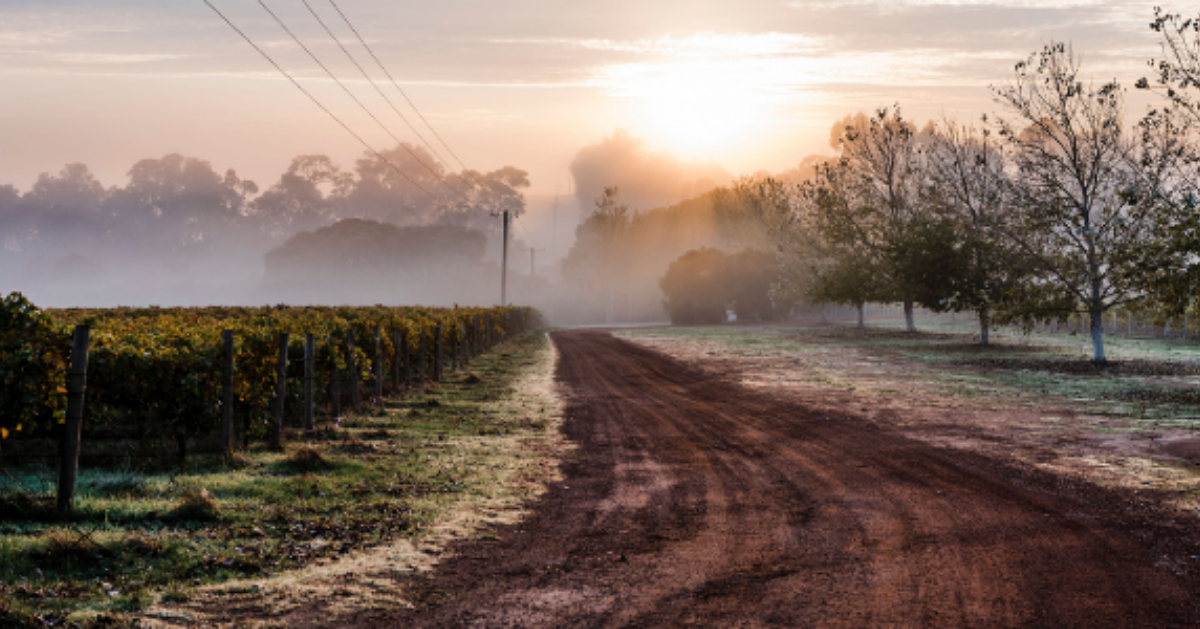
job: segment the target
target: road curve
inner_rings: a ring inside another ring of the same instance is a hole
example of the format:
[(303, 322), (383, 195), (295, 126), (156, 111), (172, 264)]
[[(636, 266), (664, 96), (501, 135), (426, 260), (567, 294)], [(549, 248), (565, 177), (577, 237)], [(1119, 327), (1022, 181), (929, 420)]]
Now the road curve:
[(498, 530), (499, 540), (461, 543), (435, 573), (408, 584), (419, 603), (415, 609), (378, 611), (353, 620), (359, 626), (604, 627), (626, 626), (809, 627), (1177, 627), (1200, 625), (1200, 590), (1190, 559), (1195, 525), (1166, 522), (1130, 506), (1136, 497), (1009, 466), (983, 457), (920, 443), (849, 414), (832, 415), (704, 375), (662, 355), (594, 330), (554, 333), (560, 357), (557, 375), (567, 397), (566, 435), (580, 447), (564, 464), (565, 480), (551, 487), (525, 522)]

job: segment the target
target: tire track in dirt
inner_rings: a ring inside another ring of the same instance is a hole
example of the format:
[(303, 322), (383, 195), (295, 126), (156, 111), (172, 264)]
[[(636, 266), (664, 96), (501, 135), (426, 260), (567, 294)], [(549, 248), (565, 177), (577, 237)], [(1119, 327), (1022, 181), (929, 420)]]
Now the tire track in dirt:
[(1198, 580), (1186, 562), (1194, 549), (1195, 531), (1129, 505), (1138, 499), (1033, 471), (1016, 469), (980, 456), (926, 445), (850, 415), (831, 414), (700, 374), (666, 357), (594, 330), (555, 333), (560, 358), (557, 376), (568, 398), (566, 435), (581, 446), (564, 465), (565, 479), (545, 493), (526, 522), (497, 530), (499, 541), (462, 542), (433, 575), (402, 582), (420, 603), (416, 609), (380, 611), (353, 620), (363, 626), (771, 626), (942, 626), (1145, 627), (1197, 626)]

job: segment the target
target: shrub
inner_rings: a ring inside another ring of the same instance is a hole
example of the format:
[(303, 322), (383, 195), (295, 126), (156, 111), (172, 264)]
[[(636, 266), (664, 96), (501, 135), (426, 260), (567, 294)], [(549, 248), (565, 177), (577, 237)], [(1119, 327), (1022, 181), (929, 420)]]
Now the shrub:
[(724, 322), (727, 299), (724, 273), (726, 256), (716, 249), (703, 248), (687, 252), (671, 263), (659, 284), (664, 294), (664, 306), (673, 324), (713, 324)]
[(725, 275), (727, 295), (737, 316), (739, 321), (772, 321), (781, 317), (787, 309), (773, 303), (771, 296), (771, 288), (780, 280), (780, 266), (774, 254), (750, 249), (746, 249), (739, 253), (726, 256), (726, 268)]
[(779, 279), (779, 267), (774, 254), (748, 249), (736, 254), (726, 254), (711, 247), (688, 251), (673, 262), (659, 283), (665, 295), (664, 305), (673, 324), (713, 324), (725, 321), (727, 307), (732, 307), (740, 320), (777, 320), (784, 310), (773, 303), (770, 294), (772, 287)]
[(209, 521), (217, 519), (220, 515), (218, 506), (206, 489), (189, 488), (182, 493), (171, 513), (173, 517), (186, 520), (196, 520)]

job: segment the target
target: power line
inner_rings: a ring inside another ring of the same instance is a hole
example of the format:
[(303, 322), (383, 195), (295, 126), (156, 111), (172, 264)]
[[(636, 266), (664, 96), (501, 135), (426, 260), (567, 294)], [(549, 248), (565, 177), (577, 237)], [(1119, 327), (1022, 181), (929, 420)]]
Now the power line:
[(379, 58), (353, 25), (334, 0), (328, 0), (354, 34), (360, 43), (364, 47), (393, 85), (441, 144), (465, 172), (482, 187), (482, 184), (466, 166), (429, 122), (393, 77)]
[(203, 0), (207, 6), (220, 16), (223, 20), (298, 89), (369, 151), (389, 166), (411, 184), (436, 201), (442, 200), (432, 193), (401, 170), (396, 165), (375, 149), (324, 105), (277, 63), (249, 37), (208, 0)]
[(394, 104), (378, 85), (370, 76), (312, 7), (307, 0), (302, 0), (304, 5), (325, 31), (333, 40), (362, 75), (372, 86), (375, 90), (387, 103), (392, 110), (432, 153), (442, 163), (448, 161), (426, 139), (409, 120)]
[(518, 224), (525, 233), (530, 240), (531, 244), (530, 246), (533, 247), (541, 244), (533, 237), (531, 232), (519, 215), (515, 216)]
[(383, 124), (373, 112), (362, 103), (360, 99), (356, 96), (328, 68), (287, 26), (266, 4), (264, 0), (257, 0), (260, 5), (309, 56), (359, 107), (399, 145), (407, 151), (416, 161), (433, 175), (444, 186), (465, 201), (470, 201), (462, 192), (449, 185), (442, 176), (421, 160), (412, 149), (393, 134), (387, 126)]

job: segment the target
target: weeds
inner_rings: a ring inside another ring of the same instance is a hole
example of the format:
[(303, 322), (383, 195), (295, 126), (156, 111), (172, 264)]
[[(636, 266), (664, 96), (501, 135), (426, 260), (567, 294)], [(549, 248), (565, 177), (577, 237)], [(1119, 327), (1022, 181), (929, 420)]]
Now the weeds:
[(175, 506), (170, 513), (171, 517), (182, 520), (213, 521), (220, 518), (220, 510), (215, 501), (210, 495), (206, 488), (187, 488), (181, 494)]
[(245, 577), (262, 578), (359, 551), (401, 537), (415, 537), (451, 505), (482, 495), (496, 482), (494, 465), (473, 465), (483, 450), (462, 453), (463, 441), (499, 430), (505, 434), (528, 428), (519, 415), (495, 412), (491, 401), (511, 395), (512, 382), (521, 374), (521, 359), (546, 350), (546, 335), (531, 334), (508, 346), (513, 357), (503, 361), (494, 353), (479, 358), (471, 367), (486, 377), (468, 387), (451, 373), (440, 383), (386, 401), (385, 410), (346, 416), (333, 428), (307, 435), (281, 452), (255, 446), (223, 460), (195, 459), (186, 467), (81, 469), (76, 512), (67, 524), (54, 510), (54, 471), (48, 467), (0, 469), (0, 627), (69, 626), (129, 626), (148, 605), (196, 603), (195, 587)]

